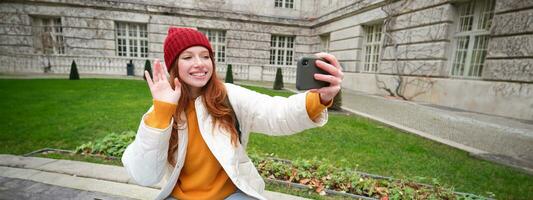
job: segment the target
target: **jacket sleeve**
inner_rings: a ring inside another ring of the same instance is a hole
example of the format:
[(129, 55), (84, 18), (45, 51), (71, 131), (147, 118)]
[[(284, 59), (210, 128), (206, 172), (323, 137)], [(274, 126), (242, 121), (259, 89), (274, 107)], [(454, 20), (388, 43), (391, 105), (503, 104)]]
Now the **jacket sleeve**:
[[(129, 175), (134, 179), (134, 181), (140, 185), (149, 186), (159, 183), (165, 174), (166, 170), (168, 145), (172, 128), (171, 125), (173, 123), (172, 119), (170, 123), (166, 128), (161, 129), (153, 128), (145, 124), (144, 119), (147, 114), (144, 114), (142, 118), (134, 141), (127, 147), (122, 157), (122, 162)], [(150, 113), (153, 108), (152, 106), (147, 113)]]
[(327, 109), (323, 110), (314, 121), (309, 116), (306, 107), (306, 99), (307, 93), (302, 93), (293, 95), (287, 98), (277, 96), (273, 97), (253, 91), (231, 84), (226, 84), (230, 101), (234, 109), (242, 129), (247, 129), (242, 132), (258, 132), (270, 135), (286, 135), (300, 132), (306, 129), (323, 126), (327, 121)]

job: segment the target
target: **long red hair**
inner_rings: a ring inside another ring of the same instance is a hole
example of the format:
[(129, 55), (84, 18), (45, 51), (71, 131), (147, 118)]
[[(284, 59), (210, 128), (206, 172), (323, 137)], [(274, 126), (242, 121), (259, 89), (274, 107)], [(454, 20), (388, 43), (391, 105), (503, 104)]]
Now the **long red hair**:
[[(225, 87), (222, 81), (217, 78), (215, 63), (212, 54), (211, 56), (211, 60), (213, 67), (213, 71), (209, 81), (206, 84), (201, 90), (201, 95), (209, 114), (214, 118), (213, 126), (218, 126), (230, 132), (231, 137), (231, 141), (234, 146), (238, 146), (238, 136), (237, 131), (234, 125), (235, 121), (229, 103)], [(186, 108), (190, 101), (195, 101), (192, 98), (190, 89), (186, 83), (182, 82), (178, 74), (178, 63), (176, 60), (171, 67), (170, 74), (170, 83), (173, 89), (175, 87), (173, 79), (177, 77), (182, 85), (181, 90), (181, 94), (175, 113), (173, 114), (174, 120), (172, 127), (171, 138), (170, 136), (167, 160), (172, 166), (176, 166), (176, 159), (174, 155), (178, 147), (178, 129), (183, 129), (188, 120), (181, 117), (181, 113), (184, 113)]]

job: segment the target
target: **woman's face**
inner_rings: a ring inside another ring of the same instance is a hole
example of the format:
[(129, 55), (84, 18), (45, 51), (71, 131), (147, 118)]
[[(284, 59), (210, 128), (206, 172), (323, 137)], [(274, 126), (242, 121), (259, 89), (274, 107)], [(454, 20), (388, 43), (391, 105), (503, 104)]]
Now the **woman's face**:
[(195, 95), (199, 94), (201, 88), (207, 84), (210, 79), (213, 72), (213, 65), (208, 49), (202, 46), (193, 46), (183, 51), (178, 57), (178, 74), (180, 78), (181, 83), (186, 85), (190, 87), (191, 92)]

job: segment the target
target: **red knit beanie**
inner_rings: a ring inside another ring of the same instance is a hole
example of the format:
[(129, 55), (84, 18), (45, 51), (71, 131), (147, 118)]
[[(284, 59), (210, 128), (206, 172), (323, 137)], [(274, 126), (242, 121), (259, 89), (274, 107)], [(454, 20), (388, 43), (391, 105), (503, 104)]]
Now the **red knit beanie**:
[(173, 63), (180, 54), (183, 51), (190, 47), (195, 46), (202, 46), (208, 49), (211, 56), (213, 56), (212, 48), (209, 42), (207, 37), (202, 33), (194, 29), (190, 28), (174, 27), (170, 27), (166, 38), (164, 42), (164, 56), (165, 64), (168, 72), (173, 64)]

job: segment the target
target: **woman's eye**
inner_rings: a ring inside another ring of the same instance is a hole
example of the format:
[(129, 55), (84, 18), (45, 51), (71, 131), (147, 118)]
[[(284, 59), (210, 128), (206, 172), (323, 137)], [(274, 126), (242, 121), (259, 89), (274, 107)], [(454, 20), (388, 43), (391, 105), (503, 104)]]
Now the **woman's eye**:
[(193, 57), (184, 57), (181, 59), (187, 60)]

